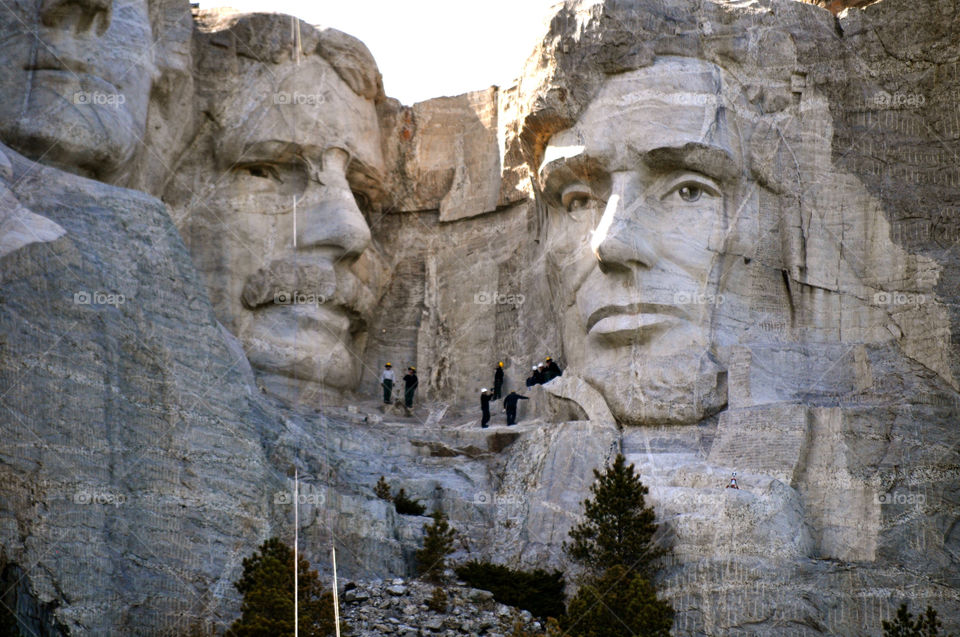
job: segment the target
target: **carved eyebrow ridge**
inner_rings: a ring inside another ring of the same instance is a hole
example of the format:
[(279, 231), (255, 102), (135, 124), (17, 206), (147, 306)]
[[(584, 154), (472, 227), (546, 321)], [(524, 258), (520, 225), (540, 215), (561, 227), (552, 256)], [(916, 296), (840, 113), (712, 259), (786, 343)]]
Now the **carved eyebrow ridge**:
[(643, 161), (651, 169), (687, 169), (702, 173), (721, 182), (727, 182), (736, 178), (741, 173), (738, 164), (727, 150), (713, 145), (694, 143), (688, 143), (681, 147), (664, 147), (653, 149), (643, 154)]

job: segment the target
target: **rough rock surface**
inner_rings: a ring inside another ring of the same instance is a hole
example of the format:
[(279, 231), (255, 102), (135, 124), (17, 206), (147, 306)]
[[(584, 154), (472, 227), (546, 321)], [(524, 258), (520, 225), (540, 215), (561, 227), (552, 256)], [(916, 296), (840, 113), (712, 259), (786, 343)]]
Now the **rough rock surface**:
[[(48, 91), (0, 95), (0, 100), (0, 505), (0, 581), (28, 630), (41, 634), (180, 634), (193, 627), (221, 630), (237, 615), (240, 561), (271, 534), (292, 540), (291, 479), (300, 473), (300, 539), (307, 558), (327, 576), (333, 542), (342, 576), (367, 582), (411, 575), (427, 517), (401, 515), (372, 492), (380, 475), (431, 509), (443, 508), (463, 539), (452, 559), (484, 558), (514, 566), (566, 566), (560, 549), (598, 467), (621, 450), (641, 473), (673, 553), (658, 583), (678, 611), (675, 634), (875, 635), (903, 600), (936, 607), (948, 630), (960, 630), (960, 499), (958, 242), (958, 9), (952, 1), (885, 0), (838, 14), (799, 2), (588, 1), (560, 5), (515, 84), (405, 107), (387, 99), (370, 53), (352, 37), (278, 17), (197, 12), (191, 36), (187, 3), (115, 0), (110, 14), (91, 6), (90, 32), (74, 41), (55, 28), (68, 12), (21, 16), (43, 40), (83, 50), (90, 78), (29, 66), (30, 45), (13, 13), (0, 15), (4, 79)], [(423, 613), (419, 583), (359, 586), (386, 606), (351, 616), (370, 634), (464, 631), (455, 619)], [(517, 426), (508, 428), (496, 403), (490, 430), (479, 429), (478, 389), (491, 386), (495, 362), (505, 361), (506, 389), (521, 389), (532, 365), (548, 354), (560, 360), (566, 375), (529, 392)], [(411, 415), (380, 402), (378, 376), (386, 361), (418, 367), (421, 383)], [(123, 108), (70, 100), (80, 90), (126, 99)], [(144, 67), (121, 82), (109, 66), (128, 53)], [(157, 43), (156, 56), (134, 56), (139, 41)], [(735, 470), (741, 489), (724, 489)]]
[(343, 616), (356, 637), (373, 637), (381, 635), (395, 635), (403, 637), (417, 637), (431, 635), (439, 637), (455, 637), (461, 635), (484, 635), (488, 637), (501, 637), (511, 634), (517, 624), (533, 634), (542, 634), (542, 624), (534, 619), (530, 613), (495, 602), (491, 592), (468, 587), (461, 581), (453, 585), (445, 584), (440, 587), (447, 594), (447, 606), (445, 611), (432, 610), (427, 604), (435, 587), (422, 581), (395, 578), (388, 580), (361, 581), (350, 583), (353, 587), (342, 594)]

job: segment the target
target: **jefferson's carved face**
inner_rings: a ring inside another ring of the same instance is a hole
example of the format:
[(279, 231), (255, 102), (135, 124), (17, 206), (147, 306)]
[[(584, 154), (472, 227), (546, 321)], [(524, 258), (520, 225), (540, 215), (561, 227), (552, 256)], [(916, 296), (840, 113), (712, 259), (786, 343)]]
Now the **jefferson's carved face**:
[(720, 68), (698, 60), (662, 57), (653, 66), (609, 78), (573, 128), (554, 135), (545, 151), (540, 177), (551, 214), (547, 248), (559, 274), (557, 291), (562, 304), (564, 349), (570, 365), (601, 391), (618, 419), (628, 424), (685, 423), (695, 421), (721, 408), (726, 400), (725, 376), (713, 355), (712, 316), (724, 299), (717, 291), (724, 274), (722, 259), (735, 216), (744, 214), (741, 191), (742, 162), (737, 127), (720, 94), (724, 79)]
[(143, 137), (151, 84), (157, 72), (153, 61), (154, 45), (146, 0), (11, 0), (0, 12), (0, 40), (3, 44), (0, 69), (0, 134), (4, 141), (27, 156), (83, 174), (105, 179), (132, 159), (138, 142)]
[(373, 103), (354, 94), (326, 62), (314, 55), (299, 62), (264, 65), (261, 72), (247, 73), (229, 94), (218, 98), (221, 132), (215, 136), (218, 169), (215, 183), (191, 205), (191, 241), (198, 266), (205, 274), (218, 315), (240, 339), (254, 368), (281, 376), (319, 382), (334, 388), (351, 388), (357, 380), (366, 322), (376, 300), (369, 288), (376, 283), (378, 269), (368, 251), (371, 236), (364, 208), (377, 194), (382, 167), (378, 122)]

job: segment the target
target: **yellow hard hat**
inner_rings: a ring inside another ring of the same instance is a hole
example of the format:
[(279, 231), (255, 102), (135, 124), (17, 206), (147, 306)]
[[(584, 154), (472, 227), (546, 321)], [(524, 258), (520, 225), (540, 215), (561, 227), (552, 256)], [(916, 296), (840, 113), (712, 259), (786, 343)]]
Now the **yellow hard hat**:
[(390, 362), (388, 362), (384, 365), (387, 367), (391, 367), (392, 366)]
[(503, 362), (501, 361), (497, 364), (501, 367), (503, 366)]
[(416, 368), (414, 366), (410, 366), (409, 369), (413, 371), (416, 371)]

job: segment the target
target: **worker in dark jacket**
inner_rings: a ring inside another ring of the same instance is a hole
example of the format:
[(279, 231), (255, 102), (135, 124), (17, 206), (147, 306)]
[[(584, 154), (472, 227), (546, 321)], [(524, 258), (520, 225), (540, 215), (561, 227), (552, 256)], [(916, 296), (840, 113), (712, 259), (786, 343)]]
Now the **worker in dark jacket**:
[(519, 400), (528, 400), (528, 398), (518, 394), (514, 391), (511, 391), (504, 399), (503, 403), (506, 411), (507, 423), (508, 426), (516, 424), (516, 418), (517, 404)]
[(413, 406), (414, 395), (418, 385), (418, 379), (415, 367), (408, 367), (408, 373), (403, 378), (405, 386), (405, 391), (404, 395), (406, 408), (409, 409)]
[(481, 424), (481, 428), (487, 428), (491, 416), (490, 415), (489, 404), (492, 398), (491, 394), (487, 388), (483, 388), (480, 395), (482, 417)]
[(537, 377), (537, 366), (531, 366), (531, 375), (526, 379), (525, 383), (527, 388), (529, 388), (537, 384), (538, 384)]
[(495, 371), (493, 390), (493, 399), (497, 400), (501, 399), (501, 394), (504, 380), (503, 363), (504, 362), (500, 361)]
[(546, 365), (544, 375), (544, 382), (548, 382), (554, 378), (562, 376), (562, 371), (556, 362), (550, 356), (545, 358)]

